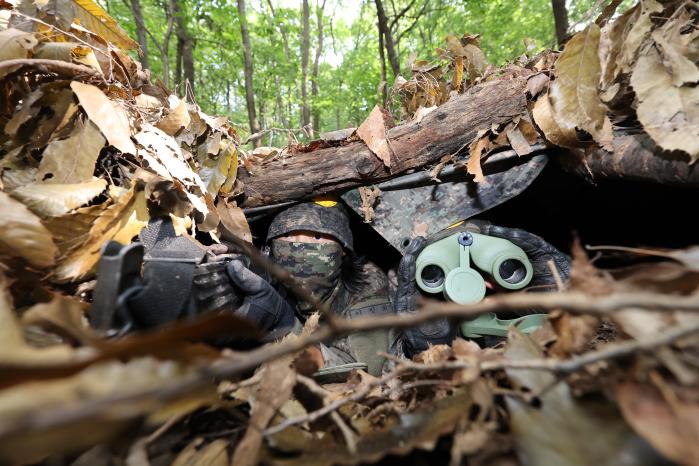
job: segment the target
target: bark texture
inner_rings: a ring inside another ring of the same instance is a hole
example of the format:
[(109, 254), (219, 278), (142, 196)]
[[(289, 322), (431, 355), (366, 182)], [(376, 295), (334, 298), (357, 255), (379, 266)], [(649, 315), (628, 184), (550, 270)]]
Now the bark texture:
[[(253, 58), (247, 22), (245, 4), (245, 0), (237, 0), (238, 11), (243, 45), (244, 59), (244, 76), (245, 84), (246, 104), (251, 134), (258, 133), (260, 129), (257, 119), (253, 86)], [(259, 139), (254, 143), (259, 146)]]
[(476, 86), (468, 92), (452, 99), (423, 118), (419, 124), (409, 123), (394, 128), (388, 131), (389, 144), (393, 151), (393, 162), (390, 172), (362, 141), (338, 147), (331, 147), (295, 155), (284, 160), (273, 160), (256, 168), (252, 177), (242, 169), (240, 177), (245, 187), (242, 207), (251, 207), (298, 199), (372, 183), (387, 179), (413, 169), (438, 162), (441, 157), (464, 150), (480, 130), (527, 112), (525, 95), (526, 80), (521, 78), (510, 80), (496, 81)]
[(559, 46), (566, 42), (568, 38), (568, 31), (569, 27), (568, 16), (565, 0), (552, 0), (552, 7), (554, 18), (556, 38)]
[(394, 40), (392, 30), (388, 23), (388, 19), (383, 6), (382, 0), (375, 0), (377, 11), (378, 26), (380, 33), (383, 37), (384, 44), (394, 76), (395, 77), (400, 74), (400, 68), (398, 56), (395, 47), (396, 43)]
[(142, 52), (141, 63), (145, 69), (150, 69), (149, 60), (149, 56), (147, 36), (146, 29), (141, 7), (140, 0), (130, 0), (130, 7), (136, 23), (136, 29), (137, 39)]

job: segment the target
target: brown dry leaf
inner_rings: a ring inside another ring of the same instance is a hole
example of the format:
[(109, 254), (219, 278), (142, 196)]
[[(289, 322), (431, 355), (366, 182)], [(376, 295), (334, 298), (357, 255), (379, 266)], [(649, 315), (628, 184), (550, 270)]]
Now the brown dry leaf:
[(567, 43), (564, 51), (559, 57), (555, 66), (555, 72), (556, 80), (552, 83), (549, 93), (553, 106), (558, 124), (562, 127), (573, 129), (577, 127), (586, 131), (591, 134), (595, 141), (608, 150), (613, 150), (612, 143), (613, 136), (611, 122), (607, 116), (607, 109), (600, 99), (597, 89), (601, 73), (601, 68), (598, 52), (600, 37), (600, 28), (595, 24), (591, 24), (583, 31), (577, 34)]
[(173, 95), (168, 98), (170, 106), (170, 109), (166, 116), (157, 122), (155, 126), (163, 131), (167, 134), (173, 136), (177, 135), (182, 129), (188, 127), (191, 121), (190, 115), (188, 111), (186, 102)]
[(42, 217), (60, 216), (86, 204), (106, 190), (107, 183), (105, 179), (95, 177), (90, 181), (82, 183), (68, 184), (34, 183), (17, 188), (11, 192), (12, 196), (21, 201), (31, 210)]
[(489, 130), (480, 130), (477, 134), (470, 146), (470, 154), (467, 166), (467, 172), (474, 176), (474, 181), (478, 183), (485, 181), (485, 178), (482, 171), (481, 162), (481, 157), (484, 152), (488, 152), (490, 147)]
[[(518, 122), (518, 125), (507, 131), (506, 134), (508, 140), (510, 144), (517, 154), (519, 156), (523, 156), (531, 153), (532, 151), (530, 144), (527, 139), (519, 128), (520, 124)], [(522, 123), (523, 119), (519, 122)]]
[(135, 184), (130, 190), (119, 198), (117, 202), (105, 209), (94, 222), (90, 230), (88, 237), (85, 242), (71, 250), (59, 263), (53, 272), (53, 280), (59, 282), (66, 282), (85, 277), (91, 272), (99, 260), (101, 247), (108, 241), (113, 239), (126, 244), (130, 242), (148, 222), (148, 211), (146, 206), (144, 193), (141, 191), (135, 192)]
[(387, 141), (387, 130), (384, 118), (384, 112), (377, 104), (370, 114), (357, 130), (357, 134), (366, 144), (369, 148), (384, 164), (387, 168), (391, 168), (391, 150)]
[(596, 334), (599, 326), (599, 318), (589, 315), (574, 315), (567, 313), (552, 316), (549, 320), (554, 329), (557, 336), (556, 340), (550, 349), (551, 354), (558, 357), (567, 357), (571, 355), (580, 353), (587, 349), (590, 343)]
[[(525, 401), (515, 397), (506, 397), (511, 419), (510, 425), (517, 448), (517, 455), (523, 466), (559, 465), (580, 466), (595, 465), (599, 466), (638, 465), (656, 464), (657, 459), (637, 438), (620, 417), (614, 406), (607, 402), (594, 400), (587, 402), (575, 399), (567, 383), (556, 380), (556, 376), (546, 371), (506, 369), (507, 376), (519, 386), (526, 387), (540, 398), (540, 406), (534, 407)], [(513, 361), (538, 359), (543, 357), (542, 351), (531, 338), (514, 329), (508, 335), (505, 359)], [(580, 441), (588, 438), (603, 438), (604, 442)]]
[(0, 191), (0, 210), (3, 216), (3, 226), (0, 230), (0, 251), (5, 254), (22, 257), (34, 267), (47, 267), (54, 264), (57, 248), (49, 231), (43, 226), (38, 218), (21, 203), (13, 199), (6, 193)]
[(92, 335), (92, 332), (85, 318), (86, 304), (59, 294), (55, 294), (50, 302), (44, 303), (38, 303), (22, 313), (21, 322), (24, 326), (31, 325), (39, 326), (47, 330), (79, 342), (87, 343)]
[(546, 89), (547, 91), (550, 80), (549, 76), (545, 73), (538, 73), (528, 78), (527, 83), (527, 90), (531, 98), (534, 99)]
[(653, 139), (656, 144), (666, 150), (679, 150), (689, 154), (692, 163), (699, 159), (699, 87), (693, 86), (676, 87), (673, 83), (673, 77), (663, 65), (662, 58), (653, 43), (646, 45), (640, 53), (635, 67), (631, 76), (631, 83), (636, 93), (638, 101), (637, 116), (644, 129)]
[(43, 44), (34, 51), (34, 58), (58, 60), (86, 65), (100, 72), (102, 71), (98, 61), (92, 49), (78, 43), (70, 42), (49, 42)]
[[(690, 44), (699, 36), (699, 29), (692, 28), (693, 21), (689, 13), (685, 10), (678, 18), (669, 21), (664, 25), (651, 33), (651, 37), (660, 47), (661, 54), (663, 58), (663, 64), (668, 68), (671, 75), (673, 83), (677, 88), (687, 84), (695, 84), (699, 82), (699, 67), (688, 57)], [(692, 32), (683, 33), (688, 30)]]
[(657, 0), (641, 0), (639, 9), (629, 22), (630, 28), (627, 25), (628, 32), (623, 39), (623, 44), (621, 52), (618, 59), (618, 65), (621, 72), (628, 73), (633, 69), (639, 50), (651, 31), (652, 25), (650, 15), (657, 14), (663, 11), (663, 6)]
[(691, 465), (699, 464), (699, 404), (689, 399), (676, 399), (673, 404), (663, 397), (662, 392), (648, 384), (642, 385), (636, 382), (629, 381), (618, 385), (616, 393), (618, 402), (625, 419), (634, 429), (659, 451), (668, 458), (680, 464)]
[(574, 128), (566, 127), (559, 124), (548, 96), (545, 94), (540, 96), (535, 103), (532, 110), (532, 115), (536, 124), (542, 131), (547, 140), (554, 144), (562, 147), (571, 148), (581, 147), (581, 142), (577, 139)]
[[(38, 43), (33, 33), (26, 32), (13, 28), (10, 28), (0, 31), (0, 61), (10, 60), (14, 59), (27, 58), (28, 54)], [(6, 73), (7, 71), (2, 72)]]
[(105, 139), (98, 128), (89, 120), (85, 123), (79, 119), (75, 122), (75, 128), (71, 135), (65, 139), (52, 141), (44, 150), (37, 175), (37, 181), (42, 181), (53, 184), (72, 184), (86, 182), (92, 180), (96, 161), (105, 143)]
[(61, 256), (74, 247), (81, 244), (87, 240), (89, 232), (93, 225), (104, 209), (108, 208), (109, 202), (107, 203), (81, 208), (63, 216), (50, 218), (43, 221), (44, 224), (51, 233)]
[(138, 155), (155, 173), (168, 180), (176, 180), (187, 188), (184, 192), (194, 208), (205, 216), (209, 211), (205, 199), (202, 197), (208, 190), (200, 178), (185, 161), (180, 147), (176, 140), (159, 129), (149, 125), (143, 125), (142, 130), (134, 136), (138, 143), (145, 150), (139, 150)]
[(233, 455), (232, 464), (239, 466), (255, 466), (258, 462), (263, 438), (262, 433), (273, 419), (279, 409), (291, 396), (293, 388), (296, 382), (296, 374), (292, 367), (292, 356), (286, 356), (262, 365), (264, 372), (256, 394), (256, 398), (252, 406), (249, 424), (244, 436), (238, 445)]
[[(208, 191), (213, 197), (217, 196), (220, 190), (225, 193), (230, 191), (236, 178), (238, 161), (237, 160), (238, 155), (234, 144), (229, 141), (222, 141), (217, 146), (221, 147), (220, 152), (217, 148), (213, 155), (204, 150), (198, 151), (197, 158), (199, 165), (198, 174)], [(216, 133), (220, 139), (221, 133)]]
[(202, 442), (202, 438), (196, 438), (180, 453), (170, 466), (229, 466), (229, 461), (227, 449), (229, 442), (228, 440), (218, 439), (200, 448)]
[(241, 208), (230, 204), (224, 199), (220, 199), (217, 208), (217, 212), (220, 218), (221, 224), (221, 238), (227, 240), (229, 235), (242, 239), (247, 242), (252, 242), (252, 234), (246, 218)]
[(620, 70), (620, 62), (619, 57), (625, 44), (624, 37), (628, 30), (629, 23), (633, 24), (637, 17), (640, 9), (640, 4), (638, 4), (623, 13), (622, 15), (613, 22), (606, 25), (602, 28), (600, 42), (600, 58), (602, 71), (601, 76), (600, 88), (605, 91), (612, 86), (616, 80)]
[(136, 148), (130, 138), (131, 134), (129, 120), (124, 108), (118, 102), (110, 100), (98, 87), (91, 85), (73, 81), (70, 86), (91, 121), (95, 123), (110, 144), (125, 153), (136, 154)]

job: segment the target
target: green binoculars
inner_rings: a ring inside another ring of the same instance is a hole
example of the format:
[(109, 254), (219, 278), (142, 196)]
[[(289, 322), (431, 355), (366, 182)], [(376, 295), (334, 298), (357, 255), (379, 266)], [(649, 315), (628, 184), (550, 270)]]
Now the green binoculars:
[(497, 284), (508, 290), (518, 290), (528, 285), (533, 275), (532, 265), (522, 249), (505, 239), (464, 231), (459, 231), (432, 242), (418, 255), (416, 262), (416, 282), (423, 291), (434, 294), (443, 293), (447, 299), (460, 304), (476, 303), (484, 298), (486, 291), (485, 282), (481, 274), (471, 267), (471, 262), (480, 270), (490, 275)]

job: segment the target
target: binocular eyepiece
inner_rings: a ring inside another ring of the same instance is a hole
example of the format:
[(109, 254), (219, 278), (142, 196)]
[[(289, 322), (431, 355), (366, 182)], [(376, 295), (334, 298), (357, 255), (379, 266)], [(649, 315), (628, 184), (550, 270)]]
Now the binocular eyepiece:
[(488, 274), (503, 288), (511, 290), (518, 290), (529, 284), (533, 275), (532, 265), (523, 250), (509, 241), (504, 239), (465, 231), (460, 231), (438, 240), (425, 247), (416, 260), (416, 282), (423, 291), (434, 294), (442, 292), (447, 299), (461, 304), (474, 303), (483, 299), (486, 291), (484, 279), (478, 272), (470, 267), (471, 260), (478, 269)]

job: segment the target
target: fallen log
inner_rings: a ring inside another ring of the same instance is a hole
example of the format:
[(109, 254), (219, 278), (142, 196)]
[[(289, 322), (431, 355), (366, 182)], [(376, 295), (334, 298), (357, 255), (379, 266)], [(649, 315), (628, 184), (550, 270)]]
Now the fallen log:
[(615, 152), (610, 153), (598, 148), (585, 155), (579, 155), (571, 153), (560, 154), (557, 158), (562, 168), (566, 171), (586, 178), (593, 182), (604, 180), (613, 180), (622, 179), (657, 183), (673, 186), (695, 187), (699, 186), (699, 167), (695, 164), (689, 164), (686, 156), (666, 153), (656, 146), (647, 134), (615, 134), (613, 143)]
[(393, 152), (391, 168), (386, 168), (381, 160), (361, 141), (338, 147), (332, 147), (294, 155), (284, 160), (277, 159), (256, 167), (253, 177), (241, 169), (240, 179), (245, 184), (241, 207), (253, 207), (304, 198), (379, 182), (417, 168), (436, 163), (445, 155), (454, 154), (468, 148), (478, 131), (508, 121), (514, 117), (526, 113), (526, 78), (517, 78), (510, 80), (494, 81), (475, 86), (464, 94), (456, 96), (424, 117), (420, 122), (410, 122), (390, 129), (387, 135), (389, 144)]

